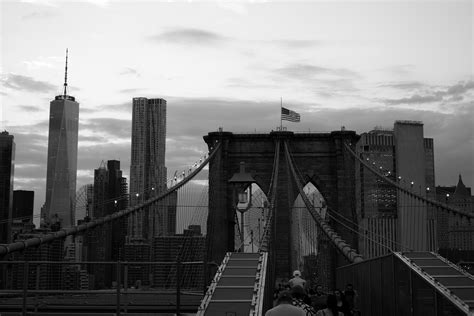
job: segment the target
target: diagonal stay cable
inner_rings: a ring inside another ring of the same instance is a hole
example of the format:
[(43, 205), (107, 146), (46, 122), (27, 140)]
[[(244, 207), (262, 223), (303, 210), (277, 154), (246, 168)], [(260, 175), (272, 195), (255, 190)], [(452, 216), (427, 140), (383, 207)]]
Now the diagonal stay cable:
[(289, 153), (288, 146), (287, 142), (284, 142), (284, 148), (287, 162), (294, 180), (298, 188), (298, 190), (310, 214), (322, 230), (328, 237), (336, 247), (349, 262), (354, 263), (363, 261), (362, 256), (341, 238), (332, 228), (320, 215), (315, 209), (307, 197), (303, 190), (301, 183), (298, 179), (295, 171), (294, 166)]
[(6, 254), (22, 250), (31, 247), (40, 245), (44, 243), (52, 242), (53, 240), (65, 238), (70, 235), (74, 235), (78, 233), (86, 231), (94, 227), (103, 225), (103, 224), (117, 220), (128, 215), (132, 214), (149, 205), (166, 197), (183, 186), (198, 174), (209, 162), (219, 150), (221, 145), (219, 142), (213, 150), (198, 168), (191, 172), (188, 176), (178, 183), (168, 189), (168, 190), (161, 194), (151, 198), (144, 202), (139, 204), (92, 221), (68, 228), (62, 229), (56, 232), (48, 234), (42, 237), (36, 237), (13, 243), (0, 245), (0, 258)]

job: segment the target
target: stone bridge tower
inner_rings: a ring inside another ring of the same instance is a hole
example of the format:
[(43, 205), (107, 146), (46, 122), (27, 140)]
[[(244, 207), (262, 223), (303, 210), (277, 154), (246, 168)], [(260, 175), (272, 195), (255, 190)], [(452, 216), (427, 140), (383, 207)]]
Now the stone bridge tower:
[[(210, 149), (221, 142), (221, 150), (209, 164), (209, 207), (207, 243), (207, 260), (220, 263), (227, 251), (234, 251), (235, 202), (233, 185), (228, 181), (235, 173), (239, 172), (240, 162), (245, 162), (246, 172), (250, 172), (257, 183), (266, 194), (270, 186), (277, 140), (281, 141), (275, 221), (276, 231), (274, 238), (275, 245), (276, 277), (288, 278), (292, 271), (291, 263), (292, 245), (291, 221), (290, 210), (299, 193), (290, 174), (284, 151), (283, 141), (286, 141), (295, 164), (306, 183), (311, 182), (320, 191), (329, 207), (357, 223), (355, 196), (355, 161), (344, 148), (344, 142), (355, 145), (359, 137), (354, 131), (337, 131), (329, 133), (297, 133), (281, 131), (264, 134), (234, 134), (230, 132), (210, 132), (204, 139)], [(357, 237), (332, 222), (331, 224), (336, 230), (353, 248), (357, 248)], [(322, 254), (333, 268), (346, 263), (343, 258), (335, 256), (335, 248), (330, 246), (328, 252), (332, 254)], [(331, 274), (330, 278), (334, 278), (334, 274), (327, 271)]]

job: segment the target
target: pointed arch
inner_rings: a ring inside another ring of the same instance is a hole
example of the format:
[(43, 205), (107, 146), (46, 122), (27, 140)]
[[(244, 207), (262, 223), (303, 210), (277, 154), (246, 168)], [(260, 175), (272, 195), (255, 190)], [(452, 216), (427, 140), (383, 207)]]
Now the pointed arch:
[[(292, 240), (292, 268), (304, 271), (305, 269), (304, 263), (306, 257), (316, 257), (318, 254), (318, 237), (320, 233), (318, 226), (306, 208), (306, 207), (300, 194), (299, 193), (293, 204), (291, 211), (291, 233), (293, 237)], [(310, 201), (323, 218), (326, 216), (326, 201), (324, 197), (312, 181), (308, 181), (303, 188), (304, 191)], [(313, 274), (309, 271), (306, 271), (306, 275)]]
[(245, 189), (241, 190), (246, 192), (249, 199), (247, 203), (235, 203), (235, 207), (237, 211), (236, 216), (235, 239), (235, 247), (237, 251), (242, 244), (241, 233), (242, 235), (242, 213), (243, 215), (243, 224), (244, 228), (243, 232), (244, 248), (243, 246), (244, 252), (257, 252), (262, 241), (265, 225), (269, 214), (268, 203), (268, 198), (261, 186), (257, 183), (246, 185)]

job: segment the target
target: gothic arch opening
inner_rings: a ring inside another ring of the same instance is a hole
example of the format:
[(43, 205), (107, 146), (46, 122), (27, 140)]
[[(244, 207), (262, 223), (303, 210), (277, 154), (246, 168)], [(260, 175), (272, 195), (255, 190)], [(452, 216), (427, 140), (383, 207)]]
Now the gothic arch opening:
[(259, 185), (254, 183), (238, 193), (237, 201), (235, 209), (235, 251), (252, 252), (258, 252), (261, 244), (269, 212), (268, 203), (268, 199), (265, 193)]
[[(301, 271), (306, 271), (306, 275), (312, 274), (308, 270), (310, 266), (315, 265), (311, 262), (315, 261), (318, 254), (318, 237), (321, 232), (316, 223), (307, 209), (303, 200), (299, 193), (291, 209), (291, 223), (292, 247), (291, 265), (293, 270), (297, 269)], [(310, 201), (320, 215), (324, 218), (326, 217), (326, 202), (323, 196), (313, 183), (309, 182), (304, 186), (303, 190)]]

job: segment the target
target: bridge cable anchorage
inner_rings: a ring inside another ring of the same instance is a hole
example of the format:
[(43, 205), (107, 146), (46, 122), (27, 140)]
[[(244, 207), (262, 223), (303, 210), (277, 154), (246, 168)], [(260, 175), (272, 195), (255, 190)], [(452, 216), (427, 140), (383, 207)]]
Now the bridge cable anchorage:
[(462, 217), (468, 218), (469, 220), (474, 219), (474, 215), (468, 212), (453, 208), (447, 205), (431, 199), (425, 197), (405, 188), (397, 183), (389, 179), (383, 175), (379, 173), (379, 171), (375, 169), (358, 156), (350, 147), (347, 143), (344, 143), (345, 147), (352, 156), (359, 161), (362, 165), (379, 178), (401, 191), (409, 196), (416, 198), (432, 206), (438, 207), (445, 210), (443, 211), (451, 212)]
[(288, 166), (289, 166), (290, 172), (298, 188), (298, 190), (310, 214), (322, 230), (328, 237), (345, 258), (350, 262), (355, 263), (363, 261), (362, 256), (341, 238), (332, 228), (321, 216), (314, 208), (303, 190), (301, 183), (298, 179), (295, 170), (289, 151), (287, 142), (285, 140), (284, 144), (284, 148)]
[(93, 220), (85, 224), (78, 225), (55, 232), (49, 233), (38, 244), (38, 239), (35, 237), (27, 239), (22, 241), (11, 243), (7, 245), (0, 245), (0, 258), (10, 253), (20, 251), (33, 246), (38, 246), (44, 243), (51, 242), (57, 239), (62, 239), (70, 235), (74, 235), (81, 232), (86, 231), (93, 228), (119, 219), (135, 213), (147, 206), (163, 199), (183, 186), (196, 176), (207, 164), (213, 158), (220, 148), (221, 143), (217, 143), (213, 150), (202, 163), (202, 164), (181, 181), (168, 189), (164, 192), (145, 201), (133, 207), (129, 207), (123, 211), (120, 216), (113, 217), (111, 216), (107, 216)]

